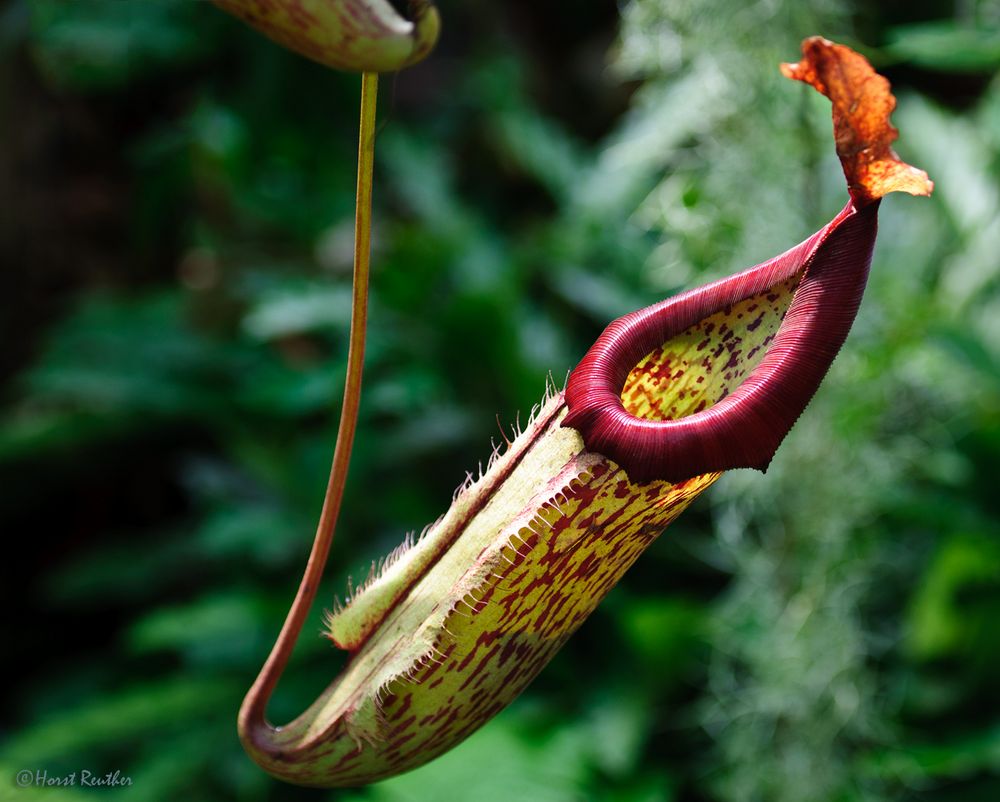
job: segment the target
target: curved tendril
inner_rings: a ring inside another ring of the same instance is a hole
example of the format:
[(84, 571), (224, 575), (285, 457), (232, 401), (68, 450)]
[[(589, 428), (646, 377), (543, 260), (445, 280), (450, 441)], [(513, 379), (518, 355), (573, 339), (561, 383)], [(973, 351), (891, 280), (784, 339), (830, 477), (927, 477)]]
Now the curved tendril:
[(299, 588), (275, 643), (257, 678), (245, 697), (239, 713), (238, 726), (241, 740), (268, 751), (270, 736), (278, 730), (265, 719), (267, 704), (286, 666), (314, 599), (331, 546), (343, 496), (359, 410), (366, 331), (370, 258), (372, 183), (378, 73), (364, 73), (362, 78), (356, 207), (352, 310), (346, 378), (337, 438), (329, 479), (313, 545)]

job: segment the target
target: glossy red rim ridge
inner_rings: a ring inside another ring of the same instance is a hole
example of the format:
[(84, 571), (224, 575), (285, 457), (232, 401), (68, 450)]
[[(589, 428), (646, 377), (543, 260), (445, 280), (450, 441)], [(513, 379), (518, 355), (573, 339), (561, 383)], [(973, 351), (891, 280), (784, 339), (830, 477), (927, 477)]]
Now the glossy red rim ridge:
[[(738, 274), (689, 291), (620, 318), (609, 325), (570, 375), (565, 394), (568, 413), (563, 423), (580, 431), (587, 449), (605, 455), (623, 468), (633, 482), (664, 480), (676, 482), (706, 473), (738, 468), (765, 469), (785, 436), (812, 398), (843, 343), (856, 316), (866, 284), (877, 230), (877, 201), (858, 209), (850, 202), (827, 226), (785, 253)], [(710, 408), (672, 421), (637, 418), (625, 409), (620, 395), (630, 372), (646, 354), (705, 318), (799, 274), (801, 279), (779, 329), (761, 362), (737, 388)]]

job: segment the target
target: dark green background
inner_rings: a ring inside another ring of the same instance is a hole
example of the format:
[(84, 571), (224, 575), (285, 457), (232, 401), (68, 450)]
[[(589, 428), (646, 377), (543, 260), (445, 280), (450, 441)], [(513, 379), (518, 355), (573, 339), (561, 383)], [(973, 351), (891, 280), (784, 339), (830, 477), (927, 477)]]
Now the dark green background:
[[(846, 199), (824, 98), (779, 76), (777, 62), (797, 59), (799, 40), (816, 33), (857, 47), (895, 82), (900, 152), (938, 182), (934, 198), (888, 197), (869, 290), (848, 346), (767, 473), (730, 472), (653, 547), (522, 698), (458, 749), (423, 769), (365, 790), (320, 793), (271, 782), (240, 751), (234, 714), (283, 618), (308, 549), (331, 455), (345, 357), (358, 82), (284, 52), (206, 3), (183, 0), (15, 0), (0, 7), (0, 517), (4, 627), (0, 799), (271, 800), (668, 800), (794, 802), (817, 800), (995, 800), (1000, 798), (1000, 185), (1000, 3), (638, 0), (619, 9), (612, 2), (443, 2), (443, 40), (427, 62), (381, 84), (370, 346), (357, 446), (329, 579), (272, 709), (275, 720), (294, 717), (334, 675), (340, 658), (317, 634), (323, 608), (376, 558), (444, 511), (454, 488), (490, 452), (490, 438), (539, 400), (549, 371), (559, 382), (613, 317), (781, 252), (825, 223)], [(126, 773), (130, 789), (19, 791), (13, 776), (20, 769)]]

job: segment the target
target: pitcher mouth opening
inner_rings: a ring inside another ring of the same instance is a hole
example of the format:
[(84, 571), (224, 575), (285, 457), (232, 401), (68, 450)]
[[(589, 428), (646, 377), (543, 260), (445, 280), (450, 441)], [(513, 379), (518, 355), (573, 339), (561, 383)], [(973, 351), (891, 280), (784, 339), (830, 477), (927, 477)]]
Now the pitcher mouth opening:
[(426, 11), (427, 6), (431, 5), (430, 0), (385, 0), (400, 17), (410, 22), (416, 22)]
[(814, 394), (845, 339), (859, 307), (866, 282), (877, 228), (877, 201), (859, 210), (850, 202), (826, 227), (782, 255), (731, 277), (697, 288), (616, 320), (603, 333), (570, 376), (566, 391), (568, 413), (563, 424), (579, 430), (588, 449), (613, 459), (633, 481), (681, 481), (700, 474), (747, 467), (765, 470), (780, 444)]

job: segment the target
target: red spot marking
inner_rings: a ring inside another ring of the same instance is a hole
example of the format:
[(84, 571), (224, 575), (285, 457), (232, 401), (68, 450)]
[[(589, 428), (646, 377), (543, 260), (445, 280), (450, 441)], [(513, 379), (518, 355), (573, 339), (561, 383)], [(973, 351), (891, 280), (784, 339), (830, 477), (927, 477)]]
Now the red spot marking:
[[(469, 673), (469, 675), (459, 688), (463, 691), (473, 680), (478, 678), (480, 682), (486, 677), (481, 676), (486, 666), (499, 651), (499, 644), (495, 644), (487, 653), (472, 669)], [(478, 650), (469, 653), (474, 657)]]
[(760, 326), (763, 321), (765, 316), (762, 311), (759, 316), (753, 321), (747, 325), (748, 331), (754, 331)]
[(403, 732), (416, 722), (417, 717), (414, 715), (401, 722), (396, 726), (391, 729), (388, 733), (388, 737), (391, 738), (397, 736)]

